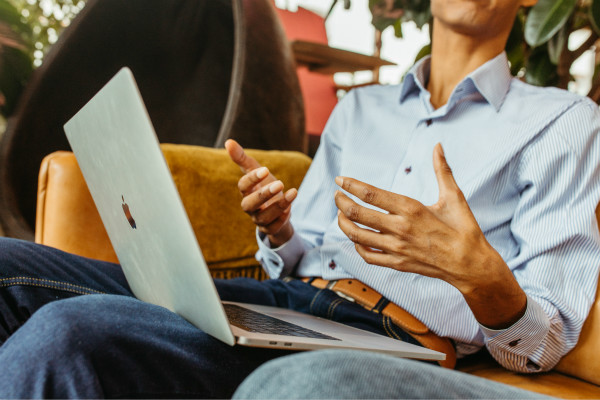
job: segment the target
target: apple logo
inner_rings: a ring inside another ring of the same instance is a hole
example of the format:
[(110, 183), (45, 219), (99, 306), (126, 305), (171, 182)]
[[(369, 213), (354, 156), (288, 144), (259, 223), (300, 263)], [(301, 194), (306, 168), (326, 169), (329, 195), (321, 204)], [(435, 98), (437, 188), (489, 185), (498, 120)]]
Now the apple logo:
[(122, 200), (123, 202), (122, 207), (126, 217), (129, 223), (133, 229), (136, 229), (136, 223), (134, 219), (131, 214), (128, 204), (126, 204), (124, 200), (124, 196), (122, 194)]

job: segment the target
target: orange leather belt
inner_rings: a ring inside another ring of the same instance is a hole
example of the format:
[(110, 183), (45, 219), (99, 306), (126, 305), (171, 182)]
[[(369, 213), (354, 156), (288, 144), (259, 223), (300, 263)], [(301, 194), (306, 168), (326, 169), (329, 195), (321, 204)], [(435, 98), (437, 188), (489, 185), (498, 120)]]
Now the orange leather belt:
[(453, 369), (456, 363), (456, 354), (455, 349), (451, 341), (447, 338), (441, 337), (430, 331), (428, 327), (415, 317), (397, 305), (388, 301), (381, 311), (375, 307), (381, 305), (384, 297), (373, 289), (369, 287), (357, 280), (352, 279), (348, 279), (333, 281), (329, 281), (319, 278), (302, 278), (303, 281), (321, 289), (328, 289), (336, 292), (339, 296), (356, 303), (371, 311), (378, 312), (390, 318), (393, 322), (425, 347), (446, 354), (446, 360), (438, 362), (441, 366)]

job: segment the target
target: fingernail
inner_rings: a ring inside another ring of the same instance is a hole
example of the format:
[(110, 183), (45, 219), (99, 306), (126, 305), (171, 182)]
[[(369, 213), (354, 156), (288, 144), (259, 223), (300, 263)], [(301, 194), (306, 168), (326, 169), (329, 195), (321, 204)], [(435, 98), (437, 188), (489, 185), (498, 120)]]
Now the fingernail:
[(296, 196), (296, 192), (294, 191), (288, 191), (284, 196), (286, 201), (291, 202)]
[(440, 150), (442, 156), (445, 156), (444, 150), (441, 144), (442, 143), (438, 143)]
[(269, 173), (268, 169), (265, 167), (261, 167), (256, 170), (256, 177), (260, 179), (262, 179), (268, 175)]
[(335, 178), (335, 181), (337, 185), (341, 187), (342, 185), (343, 187), (343, 178), (339, 176)]
[(280, 181), (276, 181), (269, 186), (269, 189), (270, 193), (275, 194), (282, 190), (283, 186), (283, 183)]

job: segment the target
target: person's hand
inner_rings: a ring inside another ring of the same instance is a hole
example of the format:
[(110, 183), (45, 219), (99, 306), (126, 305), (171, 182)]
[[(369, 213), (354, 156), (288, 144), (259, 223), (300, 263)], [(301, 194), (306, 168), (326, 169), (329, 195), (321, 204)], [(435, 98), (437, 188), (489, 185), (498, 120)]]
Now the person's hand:
[(266, 167), (262, 167), (255, 159), (247, 155), (242, 147), (235, 141), (231, 139), (226, 141), (225, 146), (231, 159), (239, 166), (245, 174), (238, 182), (238, 188), (243, 197), (241, 204), (242, 209), (250, 216), (261, 232), (267, 234), (272, 247), (277, 247), (287, 242), (293, 236), (293, 230), (290, 220), (290, 212), (291, 204), (297, 195), (297, 190), (292, 188), (283, 193), (284, 184), (275, 178)]
[(489, 327), (508, 327), (522, 316), (526, 307), (526, 297), (510, 270), (501, 257), (487, 241), (455, 180), (444, 156), (442, 148), (439, 143), (434, 150), (433, 163), (439, 187), (439, 201), (431, 206), (426, 206), (411, 198), (383, 190), (351, 178), (337, 177), (336, 182), (341, 188), (362, 200), (387, 212), (383, 212), (361, 206), (340, 191), (336, 192), (335, 201), (338, 208), (338, 224), (347, 237), (355, 243), (356, 250), (367, 263), (441, 279), (456, 287), (464, 296), (479, 322)]

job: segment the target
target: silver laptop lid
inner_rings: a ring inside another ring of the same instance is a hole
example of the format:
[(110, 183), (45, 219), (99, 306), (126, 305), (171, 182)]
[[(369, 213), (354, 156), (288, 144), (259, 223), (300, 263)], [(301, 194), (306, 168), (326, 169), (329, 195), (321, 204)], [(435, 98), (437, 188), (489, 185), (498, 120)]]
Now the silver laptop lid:
[[(235, 340), (213, 282), (159, 145), (155, 132), (132, 74), (128, 68), (124, 68), (64, 126), (65, 131), (132, 291), (141, 300), (162, 306), (179, 314), (209, 334), (231, 345)], [(175, 273), (187, 279), (172, 279)]]

